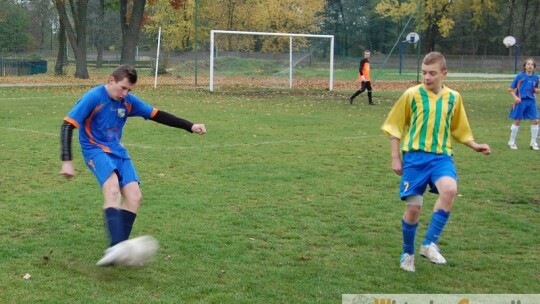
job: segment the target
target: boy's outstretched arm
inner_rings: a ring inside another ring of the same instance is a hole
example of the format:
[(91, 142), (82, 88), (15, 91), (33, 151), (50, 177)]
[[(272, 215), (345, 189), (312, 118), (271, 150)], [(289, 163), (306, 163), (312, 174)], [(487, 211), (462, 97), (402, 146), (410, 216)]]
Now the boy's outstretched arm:
[(477, 143), (473, 140), (469, 141), (464, 143), (464, 144), (469, 147), (478, 152), (480, 152), (484, 154), (485, 155), (489, 155), (491, 152), (491, 150), (488, 144), (479, 144)]
[(189, 121), (164, 111), (158, 110), (155, 116), (150, 119), (154, 121), (168, 126), (184, 129), (189, 132), (196, 133), (202, 135), (206, 133), (206, 129), (204, 124), (194, 124)]

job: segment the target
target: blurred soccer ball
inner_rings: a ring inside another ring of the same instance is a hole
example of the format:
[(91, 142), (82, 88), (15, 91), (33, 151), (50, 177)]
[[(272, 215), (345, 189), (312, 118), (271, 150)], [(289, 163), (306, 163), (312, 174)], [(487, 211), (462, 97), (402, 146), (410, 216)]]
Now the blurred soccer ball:
[(516, 39), (512, 36), (506, 36), (503, 40), (503, 44), (508, 48), (516, 44)]
[(159, 248), (159, 243), (154, 237), (150, 236), (142, 236), (122, 242), (122, 252), (119, 257), (113, 264), (133, 267), (139, 267), (145, 265), (153, 260)]

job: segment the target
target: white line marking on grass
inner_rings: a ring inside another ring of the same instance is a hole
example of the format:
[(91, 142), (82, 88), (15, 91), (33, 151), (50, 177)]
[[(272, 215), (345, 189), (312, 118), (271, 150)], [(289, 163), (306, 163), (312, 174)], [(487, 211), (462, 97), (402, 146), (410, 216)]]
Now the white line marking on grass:
[(23, 129), (7, 127), (0, 127), (1, 128), (2, 128), (13, 131), (20, 132), (32, 133), (45, 135), (50, 136), (59, 137), (59, 134), (55, 134), (47, 132), (31, 130), (27, 129)]
[(54, 97), (48, 96), (44, 96), (26, 97), (0, 97), (0, 100), (35, 100), (33, 99), (41, 100), (45, 99), (49, 100), (53, 98), (55, 99), (62, 98), (68, 98), (72, 99), (75, 97), (67, 95), (69, 96), (52, 96)]

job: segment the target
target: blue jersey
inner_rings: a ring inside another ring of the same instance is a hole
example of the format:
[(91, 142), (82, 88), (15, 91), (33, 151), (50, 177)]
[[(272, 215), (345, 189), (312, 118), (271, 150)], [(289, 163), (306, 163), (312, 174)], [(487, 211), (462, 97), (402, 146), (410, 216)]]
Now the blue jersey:
[(83, 155), (86, 160), (91, 158), (100, 153), (106, 152), (121, 158), (129, 158), (129, 154), (125, 148), (121, 143), (122, 131), (128, 117), (133, 116), (138, 116), (148, 119), (154, 117), (158, 110), (144, 102), (134, 95), (128, 94), (124, 99), (116, 101), (110, 98), (104, 84), (90, 90), (80, 99), (67, 115), (64, 119), (79, 129), (79, 139)]
[(534, 88), (538, 88), (539, 78), (536, 72), (529, 76), (524, 71), (516, 76), (510, 86), (509, 90), (512, 91), (517, 89), (516, 94), (521, 100), (528, 99), (535, 101)]

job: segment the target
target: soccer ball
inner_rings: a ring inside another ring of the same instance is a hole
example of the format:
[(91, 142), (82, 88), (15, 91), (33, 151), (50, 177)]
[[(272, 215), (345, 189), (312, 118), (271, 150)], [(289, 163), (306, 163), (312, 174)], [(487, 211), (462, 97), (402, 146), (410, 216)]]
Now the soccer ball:
[(140, 236), (123, 242), (118, 245), (122, 244), (121, 252), (118, 257), (114, 262), (115, 265), (120, 265), (124, 266), (137, 267), (143, 266), (148, 263), (152, 261), (156, 254), (159, 248), (159, 243), (154, 237), (150, 236)]

